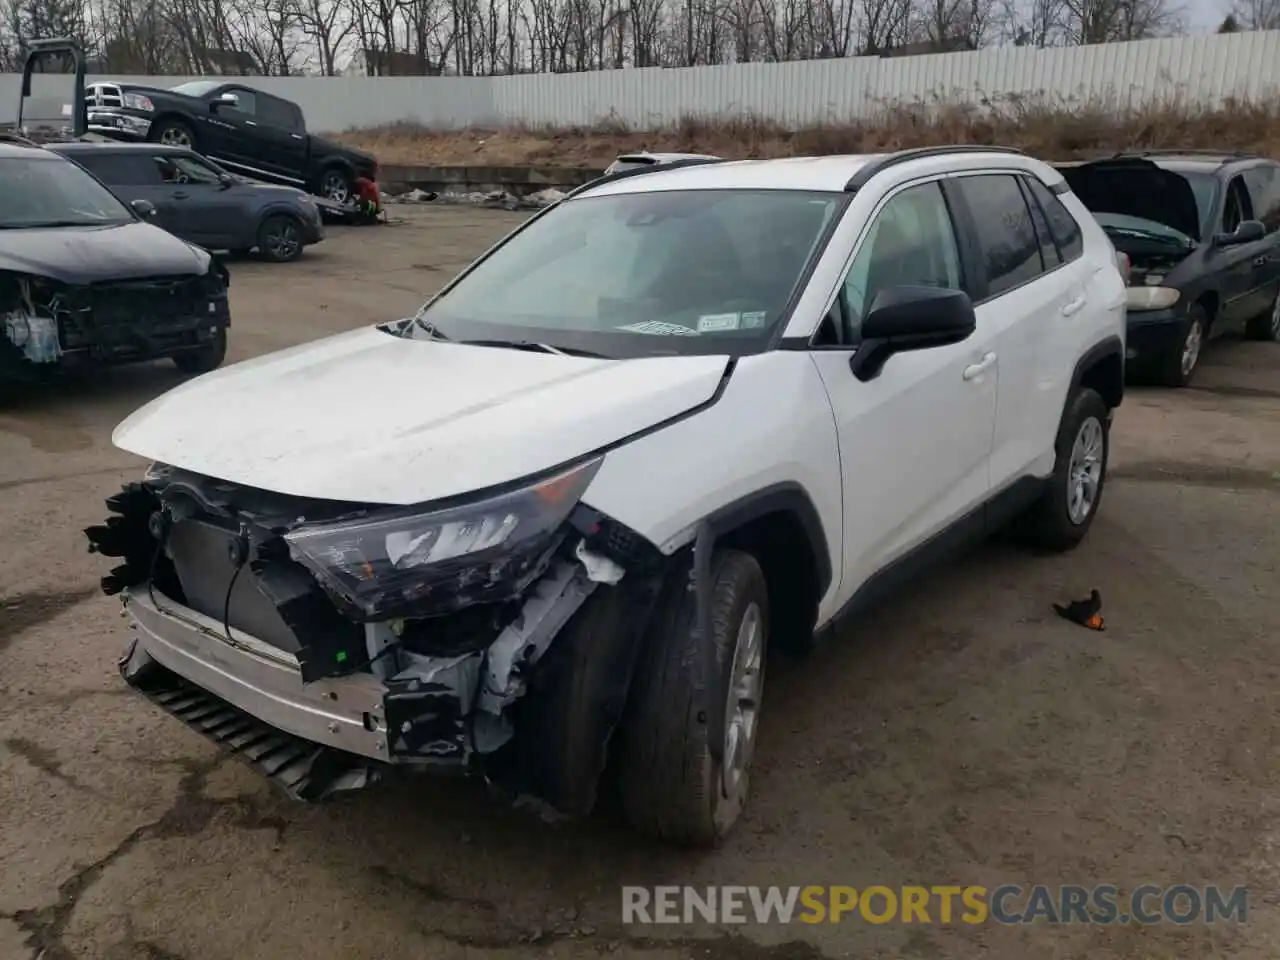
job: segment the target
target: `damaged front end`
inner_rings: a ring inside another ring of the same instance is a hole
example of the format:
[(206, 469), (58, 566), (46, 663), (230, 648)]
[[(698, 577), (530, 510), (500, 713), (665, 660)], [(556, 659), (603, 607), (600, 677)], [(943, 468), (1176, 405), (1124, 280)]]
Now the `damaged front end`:
[(203, 276), (186, 275), (76, 284), (37, 275), (0, 271), (0, 378), (31, 379), (55, 368), (84, 364), (114, 364), (178, 356), (205, 348), (228, 328), (230, 321), (227, 293), (229, 278), (224, 267), (217, 263)]
[[(483, 497), (410, 508), (303, 500), (157, 465), (107, 502), (113, 516), (86, 531), (91, 551), (122, 560), (102, 582), (104, 593), (122, 595), (135, 636), (120, 664), (126, 681), (170, 712), (257, 766), (297, 798), (312, 800), (365, 785), (399, 767), (477, 770), (514, 795), (528, 795), (562, 814), (583, 814), (593, 801), (608, 736), (619, 719), (641, 632), (668, 562), (649, 541), (579, 503), (600, 462), (596, 460)], [(568, 712), (591, 721), (564, 723), (566, 705), (544, 702), (567, 694), (586, 699)], [(543, 657), (555, 645), (565, 648), (558, 657)]]

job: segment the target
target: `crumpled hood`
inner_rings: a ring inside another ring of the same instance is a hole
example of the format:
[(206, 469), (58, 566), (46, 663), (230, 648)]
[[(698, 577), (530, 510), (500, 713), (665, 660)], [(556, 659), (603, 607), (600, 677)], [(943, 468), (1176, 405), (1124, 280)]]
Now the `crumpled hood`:
[(393, 504), (423, 503), (498, 485), (554, 467), (695, 408), (714, 397), (728, 365), (725, 356), (661, 357), (616, 361), (403, 339), (370, 327), (236, 364), (186, 382), (135, 412), (114, 430), (113, 443), (125, 451), (212, 477), (299, 497)]
[(0, 269), (38, 275), (71, 284), (83, 284), (101, 281), (177, 275), (203, 275), (209, 269), (209, 254), (150, 224), (135, 222), (114, 226), (0, 230)]

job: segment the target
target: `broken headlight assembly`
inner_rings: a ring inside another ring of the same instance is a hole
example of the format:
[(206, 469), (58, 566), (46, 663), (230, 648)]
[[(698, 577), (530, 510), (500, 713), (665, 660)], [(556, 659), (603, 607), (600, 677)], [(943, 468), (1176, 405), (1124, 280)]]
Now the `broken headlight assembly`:
[(358, 621), (387, 620), (443, 613), (479, 602), (495, 602), (517, 596), (542, 572), (570, 514), (598, 470), (600, 458), (523, 487), (459, 505), (395, 508), (337, 522), (304, 523), (283, 535), (292, 557), (309, 571), (349, 617)]

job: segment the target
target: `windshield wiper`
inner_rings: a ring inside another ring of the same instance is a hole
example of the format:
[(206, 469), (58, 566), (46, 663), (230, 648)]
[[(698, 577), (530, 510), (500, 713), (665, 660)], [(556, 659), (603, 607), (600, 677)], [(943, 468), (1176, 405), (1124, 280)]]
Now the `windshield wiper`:
[(574, 356), (607, 359), (605, 354), (577, 348), (556, 347), (549, 344), (526, 340), (494, 339), (477, 339), (460, 341), (467, 345), (515, 349), (566, 356)]

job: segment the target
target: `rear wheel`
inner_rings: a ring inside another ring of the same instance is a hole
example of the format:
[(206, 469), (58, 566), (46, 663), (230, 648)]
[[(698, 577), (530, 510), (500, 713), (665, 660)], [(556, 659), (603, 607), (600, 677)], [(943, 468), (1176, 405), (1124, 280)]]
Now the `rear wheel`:
[(1064, 551), (1075, 547), (1084, 539), (1099, 509), (1105, 484), (1109, 453), (1110, 411), (1100, 395), (1091, 388), (1077, 388), (1068, 399), (1055, 444), (1056, 458), (1055, 469), (1042, 496), (1016, 524), (1016, 533), (1033, 546), (1052, 551)]
[(196, 375), (206, 373), (218, 368), (225, 359), (227, 347), (227, 336), (226, 327), (218, 331), (214, 339), (195, 350), (174, 356), (173, 360), (178, 369), (184, 373)]
[(1156, 370), (1158, 382), (1163, 385), (1173, 387), (1183, 387), (1188, 385), (1194, 377), (1204, 345), (1208, 336), (1209, 318), (1204, 308), (1197, 303), (1189, 309), (1187, 318), (1181, 330), (1181, 334), (1167, 349)]
[[(747, 797), (758, 724), (769, 623), (769, 606), (765, 578), (755, 558), (743, 552), (725, 549), (712, 558), (711, 636), (698, 641), (696, 595), (685, 582), (670, 583), (661, 596), (638, 664), (623, 730), (620, 772), (622, 803), (628, 819), (638, 831), (661, 841), (693, 846), (712, 846), (727, 835), (738, 820)], [(719, 666), (714, 695), (704, 699), (702, 689), (703, 643), (714, 644)], [(705, 706), (723, 712), (723, 764), (714, 763), (708, 745), (710, 725)]]
[(258, 237), (258, 248), (263, 258), (271, 262), (288, 262), (298, 259), (303, 251), (302, 234), (297, 220), (292, 217), (284, 215), (276, 215), (267, 218), (259, 228)]
[(319, 192), (322, 197), (339, 204), (347, 204), (353, 197), (353, 185), (351, 179), (343, 169), (335, 167), (327, 169), (322, 175)]
[(1280, 294), (1279, 292), (1270, 310), (1249, 320), (1246, 329), (1246, 334), (1250, 339), (1262, 341), (1280, 341)]

